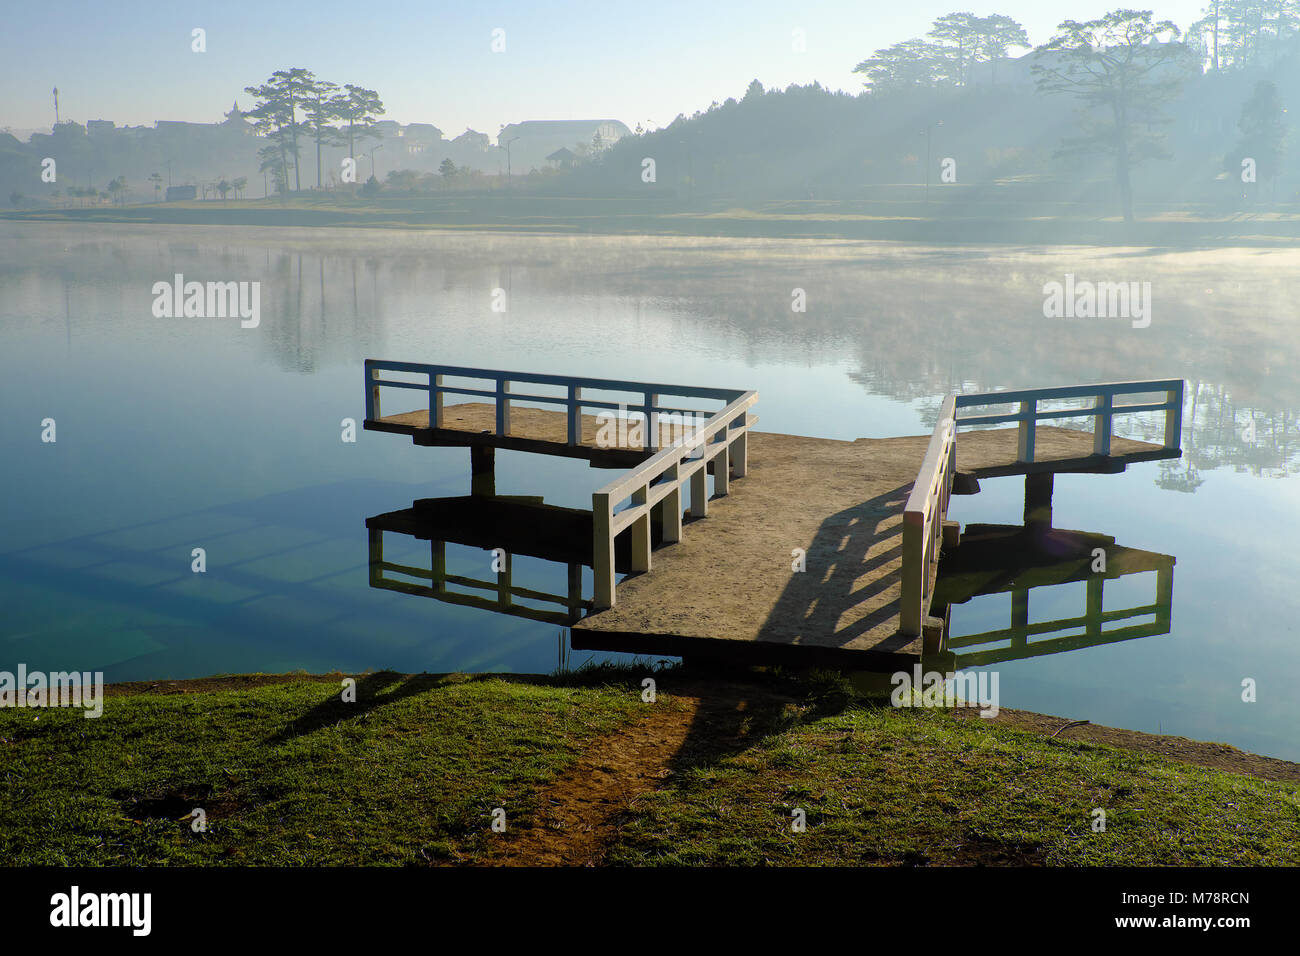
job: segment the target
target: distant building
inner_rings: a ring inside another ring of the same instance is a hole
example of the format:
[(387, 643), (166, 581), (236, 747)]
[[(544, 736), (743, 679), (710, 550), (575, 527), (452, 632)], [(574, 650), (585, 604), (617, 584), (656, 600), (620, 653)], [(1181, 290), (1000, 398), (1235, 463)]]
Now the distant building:
[(565, 169), (571, 168), (577, 157), (573, 152), (566, 147), (562, 147), (546, 157), (546, 161), (553, 164), (558, 168)]
[(116, 129), (114, 121), (104, 120), (88, 120), (87, 127), (87, 135), (99, 135), (112, 132)]
[(625, 136), (631, 135), (631, 131), (623, 122), (616, 120), (601, 119), (564, 121), (546, 120), (533, 120), (504, 126), (498, 139), (499, 143), (515, 137), (521, 142), (545, 141), (551, 143), (553, 148), (561, 146), (571, 146), (579, 143), (590, 144), (598, 133), (603, 145), (610, 146)]
[(244, 119), (244, 112), (240, 110), (237, 101), (233, 101), (232, 111), (226, 112), (224, 121), (219, 126), (231, 130), (235, 130), (244, 135), (251, 135), (255, 133), (255, 126)]
[(197, 187), (194, 185), (181, 185), (177, 186), (168, 186), (165, 195), (165, 201), (173, 201), (192, 200), (197, 198)]
[(539, 168), (549, 161), (548, 157), (565, 148), (572, 154), (577, 147), (593, 147), (608, 148), (622, 138), (631, 135), (631, 130), (620, 121), (604, 119), (567, 121), (551, 120), (533, 120), (505, 126), (496, 140), (500, 146), (513, 141), (511, 148), (515, 169)]
[(491, 148), (491, 140), (487, 135), (470, 129), (469, 128), (450, 142), (469, 147), (482, 151), (485, 151)]
[(422, 123), (413, 123), (407, 125), (402, 131), (402, 138), (408, 155), (413, 155), (429, 151), (443, 141), (442, 131), (432, 124)]

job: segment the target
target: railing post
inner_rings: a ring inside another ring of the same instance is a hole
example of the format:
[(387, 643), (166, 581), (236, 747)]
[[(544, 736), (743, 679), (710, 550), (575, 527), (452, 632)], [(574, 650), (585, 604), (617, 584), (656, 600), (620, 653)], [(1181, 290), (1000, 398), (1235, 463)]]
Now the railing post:
[(1018, 431), (1018, 461), (1022, 463), (1030, 463), (1034, 461), (1034, 453), (1037, 406), (1037, 399), (1020, 402), (1020, 419)]
[(1172, 558), (1169, 563), (1165, 564), (1157, 570), (1156, 598), (1156, 607), (1155, 620), (1161, 626), (1167, 629), (1171, 622), (1173, 575)]
[(444, 404), (444, 398), (442, 390), (443, 382), (443, 376), (439, 374), (431, 376), (430, 428), (441, 428), (444, 420), (443, 408)]
[(567, 431), (567, 442), (569, 446), (575, 446), (581, 443), (581, 426), (582, 422), (579, 402), (582, 396), (582, 387), (570, 384), (568, 388)]
[(592, 497), (593, 505), (593, 573), (594, 579), (593, 606), (597, 611), (614, 607), (615, 595), (614, 541), (611, 531), (612, 515), (609, 493), (595, 492)]
[(1011, 624), (1009, 628), (1011, 647), (1021, 651), (1026, 645), (1028, 636), (1029, 618), (1029, 588), (1017, 588), (1012, 591)]
[(377, 420), (380, 416), (380, 387), (374, 384), (378, 371), (372, 364), (371, 360), (366, 360), (365, 365), (366, 389), (366, 420)]
[(900, 602), (900, 630), (904, 635), (916, 636), (921, 634), (923, 589), (923, 581), (928, 572), (924, 558), (924, 515), (905, 511), (903, 528), (901, 597)]
[(948, 457), (948, 474), (945, 486), (944, 513), (945, 519), (950, 498), (953, 480), (957, 470), (957, 441), (958, 435), (954, 408), (953, 420), (950, 426), (951, 430)]
[[(747, 432), (741, 430), (732, 442), (732, 462), (735, 478), (745, 477), (747, 469)], [(747, 418), (747, 413), (742, 412), (740, 419), (742, 429)]]
[(567, 607), (571, 615), (576, 616), (581, 612), (583, 603), (582, 598), (582, 565), (578, 563), (569, 563), (567, 570), (568, 600)]
[(1183, 382), (1180, 380), (1176, 389), (1172, 389), (1167, 392), (1167, 402), (1170, 407), (1166, 412), (1165, 435), (1164, 448), (1169, 449), (1176, 449), (1181, 447), (1181, 427), (1183, 404)]
[(510, 427), (510, 405), (508, 396), (510, 391), (510, 382), (502, 378), (497, 380), (496, 399), (496, 434), (500, 437), (508, 436)]
[(431, 558), (431, 575), (433, 590), (436, 595), (443, 595), (447, 593), (446, 580), (446, 541), (431, 540), (430, 544)]
[(1109, 392), (1098, 396), (1095, 406), (1094, 441), (1093, 454), (1106, 456), (1110, 454), (1113, 423), (1113, 394)]
[(680, 541), (682, 536), (682, 514), (680, 472), (680, 462), (669, 470), (668, 477), (674, 487), (661, 502), (661, 509), (663, 541), (667, 543), (675, 543)]
[(1104, 589), (1105, 577), (1098, 575), (1093, 575), (1086, 580), (1085, 636), (1093, 639), (1100, 638), (1102, 634), (1102, 616), (1104, 612)]
[(631, 497), (632, 507), (641, 509), (641, 514), (631, 523), (631, 548), (630, 567), (633, 572), (648, 572), (651, 568), (651, 529), (650, 510), (646, 505), (648, 493), (648, 487), (644, 485), (633, 492)]
[(498, 573), (497, 585), (498, 605), (502, 610), (508, 609), (512, 602), (511, 586), (512, 580), (512, 557), (510, 553), (503, 550), (502, 554), (504, 559), (502, 568)]
[(368, 531), (369, 563), (369, 583), (371, 587), (377, 587), (379, 582), (383, 577), (383, 529), (371, 528)]
[(659, 395), (647, 391), (644, 395), (645, 402), (643, 407), (646, 423), (646, 431), (645, 442), (643, 447), (646, 452), (659, 452), (659, 432), (658, 413), (655, 409), (659, 402)]
[(690, 512), (692, 518), (698, 518), (707, 517), (708, 510), (707, 463), (705, 463), (691, 475)]
[(725, 496), (729, 494), (730, 465), (730, 448), (726, 441), (726, 433), (724, 430), (723, 435), (724, 441), (720, 443), (720, 449), (714, 458), (714, 486), (715, 494), (719, 496)]

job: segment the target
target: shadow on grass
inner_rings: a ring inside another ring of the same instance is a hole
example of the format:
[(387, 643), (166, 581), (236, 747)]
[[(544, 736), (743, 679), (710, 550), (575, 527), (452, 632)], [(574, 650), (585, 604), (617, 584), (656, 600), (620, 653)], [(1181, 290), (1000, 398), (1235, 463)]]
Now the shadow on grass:
[[(361, 675), (357, 680), (355, 688), (355, 701), (344, 701), (342, 689), (265, 740), (266, 745), (278, 745), (340, 722), (357, 718), (377, 708), (444, 686), (448, 683), (448, 675), (404, 674), (388, 671), (383, 671)], [(492, 678), (500, 675), (484, 674), (480, 675), (457, 675), (457, 682), (468, 682)]]
[(696, 666), (677, 672), (666, 691), (699, 697), (700, 705), (684, 740), (668, 764), (673, 775), (707, 767), (762, 743), (765, 739), (811, 721), (843, 711), (846, 707), (870, 704), (857, 698), (845, 680), (837, 672), (817, 670), (801, 671), (778, 670), (738, 675), (733, 669), (713, 671)]

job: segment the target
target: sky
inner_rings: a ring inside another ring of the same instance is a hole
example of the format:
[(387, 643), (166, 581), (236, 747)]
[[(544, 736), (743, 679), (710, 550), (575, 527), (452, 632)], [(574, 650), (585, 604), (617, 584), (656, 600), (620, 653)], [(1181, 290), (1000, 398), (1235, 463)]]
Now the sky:
[[(121, 125), (151, 125), (157, 120), (219, 121), (237, 98), (244, 109), (252, 104), (243, 87), (262, 82), (275, 70), (301, 66), (336, 84), (352, 83), (377, 90), (393, 121), (434, 123), (450, 138), (470, 127), (494, 136), (504, 124), (530, 119), (613, 119), (654, 128), (743, 92), (753, 78), (770, 88), (817, 81), (832, 89), (861, 90), (852, 68), (875, 50), (926, 33), (934, 19), (956, 9), (1009, 15), (1024, 25), (1033, 43), (1046, 42), (1062, 19), (1089, 20), (1125, 3), (1120, 0), (1003, 0), (988, 6), (955, 0), (855, 0), (642, 0), (541, 0), (509, 3), (394, 0), (274, 0), (209, 2), (8, 2), (0, 32), (0, 128), (47, 129), (53, 123), (52, 87), (58, 86), (61, 119), (111, 119)], [(1184, 28), (1199, 17), (1206, 0), (1164, 0), (1152, 9)], [(192, 51), (192, 30), (205, 30), (206, 53)], [(492, 51), (495, 29), (503, 31), (504, 51)], [(795, 30), (802, 31), (805, 50), (795, 52)]]

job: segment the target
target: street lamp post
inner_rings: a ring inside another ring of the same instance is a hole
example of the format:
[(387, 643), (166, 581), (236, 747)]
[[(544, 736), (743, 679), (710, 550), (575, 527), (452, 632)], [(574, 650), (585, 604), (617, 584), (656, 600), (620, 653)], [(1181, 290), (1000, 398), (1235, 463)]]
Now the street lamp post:
[(379, 144), (372, 147), (369, 152), (371, 161), (372, 171), (372, 178), (378, 179), (377, 178), (375, 167), (375, 160), (374, 153), (378, 150), (384, 148), (383, 144)]
[(509, 191), (512, 183), (511, 144), (521, 137), (516, 136), (509, 139), (505, 142), (504, 146), (498, 143), (497, 148), (506, 150), (507, 155), (507, 191)]

